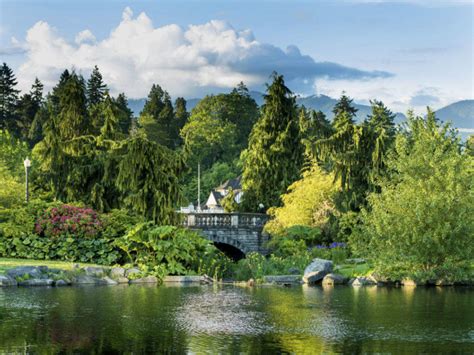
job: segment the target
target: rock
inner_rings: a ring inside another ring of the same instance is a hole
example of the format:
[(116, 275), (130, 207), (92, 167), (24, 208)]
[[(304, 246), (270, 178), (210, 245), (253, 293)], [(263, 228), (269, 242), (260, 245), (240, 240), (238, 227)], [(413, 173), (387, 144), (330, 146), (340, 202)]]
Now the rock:
[(125, 272), (125, 277), (129, 278), (133, 278), (134, 274), (135, 276), (139, 276), (141, 273), (141, 272), (138, 268), (130, 268), (132, 269), (127, 269)]
[(68, 282), (67, 282), (64, 280), (58, 280), (53, 284), (58, 287), (65, 286), (69, 285)]
[(422, 284), (412, 279), (410, 279), (406, 278), (401, 281), (401, 284), (404, 286), (409, 286), (413, 287), (421, 285)]
[(189, 276), (166, 276), (163, 280), (163, 282), (167, 282), (186, 283), (211, 283), (214, 281), (210, 277), (206, 275), (202, 276), (196, 276), (193, 275)]
[(117, 281), (112, 279), (112, 278), (105, 276), (107, 277), (103, 277), (102, 280), (108, 285), (117, 285), (118, 283)]
[(149, 276), (145, 277), (132, 280), (131, 280), (128, 282), (132, 284), (143, 283), (158, 283), (158, 278), (154, 276)]
[(7, 270), (6, 274), (11, 277), (16, 279), (19, 278), (24, 278), (25, 276), (29, 278), (38, 278), (38, 279), (44, 276), (40, 269), (38, 267), (34, 266), (20, 266), (22, 267), (18, 267), (11, 269)]
[(52, 279), (26, 279), (28, 280), (19, 281), (18, 284), (20, 286), (52, 286), (54, 282), (54, 280)]
[(125, 276), (125, 269), (121, 267), (115, 267), (110, 270), (110, 277), (114, 279), (117, 279)]
[(4, 275), (0, 275), (0, 287), (17, 286), (17, 281), (13, 278), (9, 276)]
[(127, 284), (129, 283), (129, 279), (125, 277), (119, 277), (115, 279), (116, 282), (120, 284)]
[(72, 284), (89, 284), (102, 285), (107, 283), (103, 280), (89, 275), (81, 275), (74, 277), (72, 280)]
[(288, 269), (288, 273), (291, 275), (300, 275), (301, 273), (300, 269), (296, 268), (297, 267), (292, 267)]
[(304, 272), (303, 281), (304, 283), (313, 284), (319, 281), (324, 278), (327, 274), (331, 272), (333, 268), (333, 264), (332, 261), (323, 259), (316, 258), (305, 268)]
[(346, 263), (351, 264), (362, 264), (366, 263), (366, 260), (363, 258), (349, 258), (351, 259), (346, 259)]
[(93, 267), (89, 266), (84, 268), (85, 273), (89, 276), (96, 277), (100, 278), (106, 275), (106, 272), (104, 268), (100, 267)]
[(436, 286), (452, 286), (454, 283), (450, 281), (448, 281), (444, 279), (438, 279), (440, 280), (436, 280), (435, 283)]
[(340, 284), (344, 284), (347, 282), (347, 278), (343, 276), (338, 274), (337, 274), (332, 273), (328, 274), (323, 278), (322, 283), (324, 285), (331, 286)]
[(301, 283), (301, 279), (300, 275), (267, 275), (269, 276), (264, 276), (263, 280), (265, 283), (286, 284), (299, 284)]
[(252, 287), (255, 286), (255, 280), (252, 278), (247, 281), (247, 285), (248, 287)]
[(375, 285), (376, 283), (372, 278), (366, 277), (356, 277), (355, 279), (351, 280), (351, 285), (354, 286), (362, 286), (371, 285)]

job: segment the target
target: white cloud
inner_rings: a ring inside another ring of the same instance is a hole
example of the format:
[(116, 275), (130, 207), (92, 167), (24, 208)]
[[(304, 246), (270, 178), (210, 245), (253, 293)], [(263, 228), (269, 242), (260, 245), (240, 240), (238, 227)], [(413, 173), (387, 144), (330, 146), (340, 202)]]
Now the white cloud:
[(315, 91), (319, 94), (327, 95), (331, 97), (338, 98), (343, 91), (357, 102), (364, 104), (368, 104), (370, 100), (376, 99), (384, 102), (392, 111), (406, 113), (407, 109), (412, 109), (418, 114), (426, 114), (426, 105), (434, 109), (438, 109), (451, 103), (466, 98), (462, 93), (450, 92), (439, 87), (429, 86), (424, 86), (413, 82), (409, 82), (398, 76), (391, 78), (355, 81), (343, 80), (330, 80), (326, 78), (320, 78), (315, 80)]
[(96, 40), (95, 36), (93, 34), (90, 30), (86, 29), (78, 33), (75, 38), (75, 43), (79, 45), (83, 43), (89, 42), (94, 43)]
[(22, 89), (27, 89), (37, 75), (48, 90), (55, 84), (62, 70), (73, 68), (87, 76), (96, 64), (101, 71), (113, 94), (123, 91), (131, 98), (145, 97), (153, 83), (158, 83), (173, 95), (191, 96), (232, 87), (241, 81), (252, 87), (261, 87), (273, 70), (283, 73), (288, 82), (300, 85), (295, 90), (311, 89), (315, 78), (324, 76), (335, 79), (352, 79), (390, 77), (389, 73), (377, 71), (364, 71), (329, 62), (316, 62), (309, 56), (301, 54), (298, 48), (291, 46), (286, 50), (257, 41), (250, 30), (238, 31), (225, 22), (215, 20), (199, 25), (191, 25), (185, 29), (173, 24), (155, 28), (150, 18), (144, 12), (135, 17), (128, 6), (123, 12), (121, 22), (112, 30), (107, 38), (97, 41), (91, 30), (85, 30), (76, 34), (75, 43), (70, 43), (63, 38), (48, 23), (40, 21), (28, 30), (23, 46), (26, 50), (26, 61), (19, 67), (18, 76)]

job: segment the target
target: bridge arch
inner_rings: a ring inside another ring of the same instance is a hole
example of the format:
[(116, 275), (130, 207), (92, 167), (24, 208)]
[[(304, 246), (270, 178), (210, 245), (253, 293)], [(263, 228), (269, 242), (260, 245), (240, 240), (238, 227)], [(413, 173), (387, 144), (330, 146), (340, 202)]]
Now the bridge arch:
[(267, 255), (266, 244), (268, 237), (263, 231), (263, 227), (268, 219), (268, 215), (262, 214), (238, 213), (190, 213), (185, 215), (184, 224), (188, 228), (200, 231), (206, 238), (215, 243), (229, 245), (239, 250), (245, 255), (251, 252), (256, 252)]

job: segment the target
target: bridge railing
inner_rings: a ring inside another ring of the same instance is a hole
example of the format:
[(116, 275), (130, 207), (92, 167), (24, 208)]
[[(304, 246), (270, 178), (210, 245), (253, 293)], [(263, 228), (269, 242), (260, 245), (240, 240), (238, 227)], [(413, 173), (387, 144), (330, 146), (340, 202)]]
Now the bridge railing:
[(262, 228), (268, 219), (268, 216), (264, 214), (248, 213), (189, 213), (184, 215), (183, 225), (192, 228), (216, 228), (223, 227), (246, 228)]

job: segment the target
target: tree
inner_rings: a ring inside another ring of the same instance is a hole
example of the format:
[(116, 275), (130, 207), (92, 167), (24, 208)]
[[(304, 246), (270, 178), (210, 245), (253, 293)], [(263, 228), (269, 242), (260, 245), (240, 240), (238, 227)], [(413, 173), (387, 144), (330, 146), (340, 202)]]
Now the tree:
[(3, 130), (7, 129), (13, 134), (17, 134), (17, 127), (15, 119), (15, 113), (16, 105), (18, 100), (18, 96), (19, 90), (16, 89), (17, 81), (14, 74), (12, 69), (8, 67), (7, 63), (3, 63), (3, 64), (0, 68), (0, 129)]
[(153, 220), (162, 225), (179, 223), (179, 216), (175, 213), (176, 206), (182, 201), (179, 179), (184, 169), (182, 157), (165, 147), (148, 140), (142, 132), (131, 137), (119, 148), (114, 152), (120, 156), (116, 181), (117, 190), (122, 194), (124, 204), (133, 211), (145, 216), (148, 220)]
[(175, 120), (173, 106), (169, 94), (158, 85), (153, 84), (144, 107), (140, 115), (139, 123), (143, 131), (149, 139), (160, 144), (172, 149), (177, 147), (176, 142), (179, 142), (179, 134)]
[[(337, 187), (335, 183), (333, 174), (324, 172), (316, 163), (311, 168), (303, 173), (303, 177), (289, 186), (286, 194), (282, 195), (283, 206), (270, 209), (269, 213), (272, 218), (266, 225), (265, 229), (273, 235), (279, 235), (286, 229), (295, 226), (317, 227), (326, 232), (330, 216), (335, 210), (333, 202), (333, 198), (337, 191)], [(328, 240), (331, 236), (326, 236)]]
[(98, 104), (102, 102), (105, 96), (107, 90), (107, 86), (103, 81), (103, 79), (101, 74), (96, 64), (93, 70), (89, 79), (87, 82), (87, 102), (89, 107)]
[(376, 190), (376, 180), (383, 173), (385, 160), (392, 143), (395, 132), (393, 121), (394, 115), (379, 101), (372, 101), (372, 112), (362, 124), (357, 125), (354, 121), (356, 110), (352, 105), (352, 100), (343, 94), (333, 110), (335, 115), (332, 126), (333, 126), (332, 134), (326, 138), (321, 138), (310, 143), (312, 154), (316, 161), (325, 162), (325, 166), (335, 174), (335, 178), (340, 180), (341, 193), (336, 197), (338, 207), (342, 212), (357, 211), (365, 204), (367, 192)]
[(31, 95), (34, 102), (40, 107), (43, 102), (43, 91), (44, 87), (42, 83), (40, 82), (38, 78), (35, 78), (35, 81), (31, 88), (30, 95)]
[(257, 211), (261, 203), (266, 208), (281, 205), (280, 195), (284, 193), (289, 185), (300, 177), (300, 170), (302, 166), (304, 149), (301, 140), (295, 99), (291, 92), (285, 85), (283, 76), (274, 73), (272, 77), (273, 83), (267, 87), (267, 93), (264, 98), (265, 102), (262, 108), (262, 115), (252, 129), (248, 148), (243, 154), (243, 208), (249, 211)]
[(229, 191), (225, 197), (221, 200), (221, 204), (224, 209), (225, 212), (228, 213), (236, 212), (237, 211), (239, 206), (235, 199), (236, 195), (232, 188), (230, 188)]
[(86, 104), (86, 94), (84, 81), (82, 77), (73, 72), (64, 84), (60, 82), (59, 102), (58, 109), (58, 126), (61, 139), (65, 140), (69, 140), (92, 132), (92, 126), (90, 122)]
[(119, 120), (119, 124), (121, 132), (127, 135), (129, 134), (132, 127), (133, 119), (134, 119), (132, 110), (128, 107), (128, 103), (127, 98), (124, 93), (120, 93), (115, 100), (113, 100), (118, 110)]
[(444, 279), (453, 281), (463, 279), (470, 273), (472, 261), (474, 257), (474, 220), (472, 216), (472, 206), (474, 206), (473, 183), (473, 158), (460, 150), (459, 139), (448, 125), (440, 126), (437, 121), (433, 112), (429, 110), (426, 119), (409, 114), (408, 121), (408, 129), (396, 138), (394, 153), (386, 163), (390, 175), (383, 178), (381, 185), (381, 193), (371, 193), (369, 197), (369, 206), (362, 211), (363, 228), (351, 237), (351, 244), (357, 253), (363, 253), (371, 258), (377, 272), (395, 279), (407, 277), (422, 281)]

